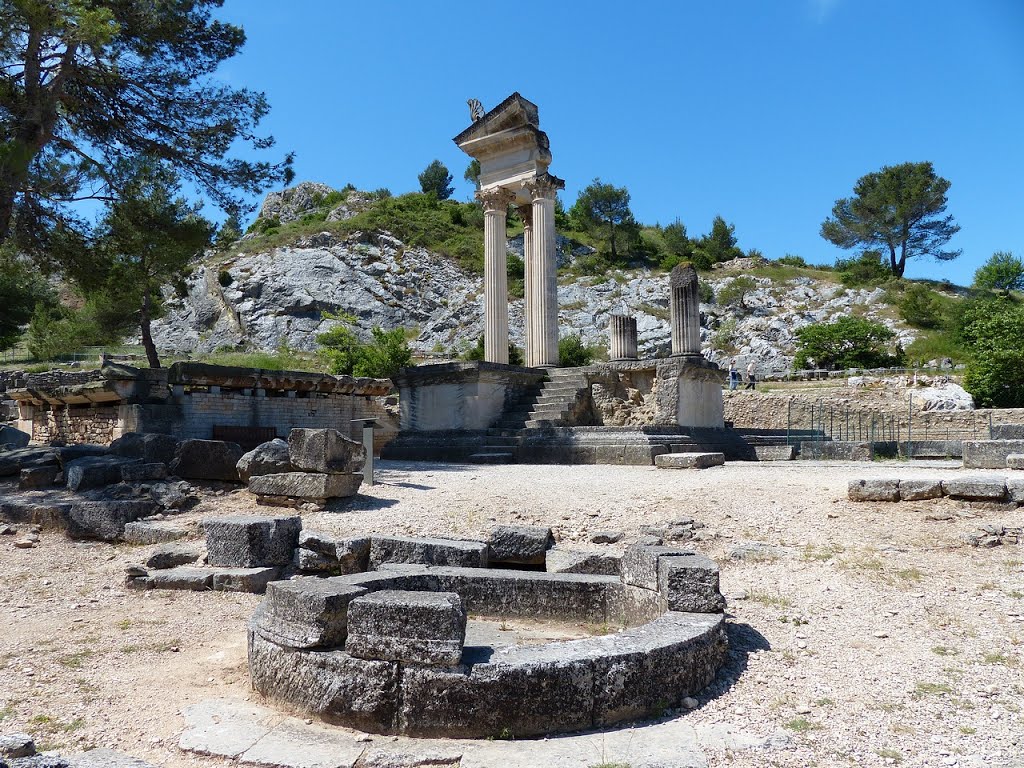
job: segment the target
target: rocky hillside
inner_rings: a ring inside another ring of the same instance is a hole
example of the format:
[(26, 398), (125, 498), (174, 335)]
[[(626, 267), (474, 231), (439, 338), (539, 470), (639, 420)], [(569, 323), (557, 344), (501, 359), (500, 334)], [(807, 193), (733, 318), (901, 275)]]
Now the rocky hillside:
[[(333, 325), (323, 313), (341, 311), (356, 317), (359, 328), (404, 326), (415, 351), (424, 354), (451, 354), (474, 344), (483, 331), (482, 279), (450, 259), (421, 247), (411, 247), (385, 231), (317, 232), (314, 220), (311, 233), (297, 235), (290, 244), (261, 247), (259, 236), (251, 232), (243, 250), (211, 258), (194, 270), (182, 286), (167, 290), (168, 315), (153, 326), (158, 347), (172, 353), (209, 352), (230, 346), (272, 351), (283, 345), (302, 350), (316, 349), (316, 335)], [(795, 332), (805, 325), (850, 313), (878, 320), (894, 328), (904, 346), (914, 339), (915, 331), (898, 322), (893, 308), (883, 302), (884, 290), (844, 289), (831, 273), (738, 261), (702, 277), (716, 295), (742, 273), (753, 277), (758, 286), (745, 296), (741, 307), (727, 308), (713, 302), (702, 305), (702, 342), (706, 356), (720, 362), (736, 357), (743, 366), (752, 358), (762, 372), (789, 369), (795, 349)], [(641, 354), (648, 357), (667, 352), (670, 346), (667, 275), (636, 269), (602, 277), (562, 275), (558, 281), (562, 334), (579, 333), (587, 343), (607, 348), (609, 314), (625, 312), (637, 316)], [(300, 221), (304, 206), (313, 206), (330, 194), (330, 187), (300, 188), (269, 196), (260, 221)], [(366, 196), (358, 192), (317, 220), (338, 221), (356, 215)], [(514, 299), (510, 307), (511, 341), (523, 346), (523, 301)], [(567, 263), (584, 251), (578, 244), (560, 241), (560, 258)], [(521, 237), (510, 239), (510, 253), (521, 251)]]

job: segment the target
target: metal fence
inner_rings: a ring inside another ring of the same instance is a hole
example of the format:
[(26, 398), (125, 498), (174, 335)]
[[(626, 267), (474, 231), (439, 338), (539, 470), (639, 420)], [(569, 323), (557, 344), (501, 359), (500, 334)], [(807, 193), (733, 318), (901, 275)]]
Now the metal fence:
[(19, 363), (29, 364), (44, 363), (98, 363), (104, 355), (113, 359), (130, 360), (144, 357), (131, 347), (115, 346), (108, 347), (99, 346), (95, 347), (86, 347), (74, 352), (56, 356), (47, 360), (36, 360), (26, 348), (16, 348), (0, 351), (0, 364), (9, 365)]

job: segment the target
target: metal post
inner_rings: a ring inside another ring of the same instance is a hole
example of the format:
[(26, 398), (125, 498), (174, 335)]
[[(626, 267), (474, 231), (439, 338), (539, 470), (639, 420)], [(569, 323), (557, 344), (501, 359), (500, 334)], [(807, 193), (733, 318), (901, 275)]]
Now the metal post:
[(362, 423), (362, 440), (365, 453), (365, 457), (363, 471), (363, 481), (366, 485), (371, 486), (375, 485), (374, 474), (374, 441), (373, 437), (376, 424), (376, 420), (371, 418), (365, 419), (353, 419), (352, 423)]
[(913, 407), (912, 403), (913, 399), (913, 392), (910, 392), (908, 396), (908, 429), (907, 452), (907, 456), (908, 462), (912, 457), (912, 446), (911, 442), (912, 436), (912, 425)]

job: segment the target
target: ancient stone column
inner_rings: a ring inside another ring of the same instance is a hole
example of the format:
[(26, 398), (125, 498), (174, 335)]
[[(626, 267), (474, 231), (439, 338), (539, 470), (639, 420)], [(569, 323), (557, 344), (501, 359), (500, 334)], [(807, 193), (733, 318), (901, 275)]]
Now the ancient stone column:
[(528, 322), (533, 325), (530, 333), (533, 346), (528, 352), (527, 365), (533, 367), (553, 367), (558, 365), (558, 316), (556, 270), (557, 264), (556, 239), (554, 213), (557, 190), (564, 187), (564, 181), (546, 173), (525, 185), (531, 194), (533, 213), (532, 218), (533, 226), (531, 255), (534, 263)]
[(483, 205), (485, 214), (484, 231), (484, 309), (485, 313), (484, 356), (485, 361), (508, 364), (508, 307), (506, 222), (507, 208), (513, 198), (513, 193), (501, 187), (477, 191), (477, 198)]
[(610, 318), (610, 360), (637, 360), (637, 323), (635, 317), (629, 316), (612, 314)]
[(700, 327), (698, 277), (695, 269), (689, 265), (678, 265), (670, 272), (670, 314), (672, 338), (672, 356), (701, 355), (700, 338)]
[(531, 296), (532, 287), (537, 279), (532, 270), (535, 264), (533, 256), (533, 212), (532, 205), (523, 205), (516, 208), (524, 227), (523, 251), (524, 269), (524, 326), (525, 342), (524, 361), (529, 365), (531, 351), (534, 347), (531, 318), (533, 304)]

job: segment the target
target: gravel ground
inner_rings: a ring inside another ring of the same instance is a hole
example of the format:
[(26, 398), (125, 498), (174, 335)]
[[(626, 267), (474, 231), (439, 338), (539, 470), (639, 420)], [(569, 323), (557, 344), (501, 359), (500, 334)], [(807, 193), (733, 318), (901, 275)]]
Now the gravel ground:
[[(948, 500), (889, 504), (847, 502), (846, 482), (861, 477), (948, 477), (961, 472), (948, 463), (737, 463), (698, 472), (603, 466), (457, 466), (380, 462), (379, 484), (329, 512), (303, 512), (306, 527), (349, 533), (379, 532), (463, 536), (483, 536), (495, 522), (549, 524), (562, 544), (597, 549), (588, 539), (597, 530), (617, 530), (634, 536), (640, 527), (693, 516), (711, 536), (693, 545), (722, 564), (722, 590), (729, 598), (731, 661), (694, 711), (680, 715), (692, 724), (730, 723), (759, 734), (786, 731), (789, 743), (763, 752), (709, 752), (711, 766), (901, 765), (906, 766), (1019, 766), (1024, 752), (1024, 547), (1011, 545), (978, 550), (959, 538), (984, 523), (1024, 526), (1024, 509), (995, 505), (968, 505)], [(222, 763), (183, 753), (176, 748), (183, 706), (211, 697), (249, 698), (243, 627), (260, 597), (221, 593), (133, 592), (123, 589), (123, 567), (143, 559), (149, 548), (68, 541), (61, 533), (44, 532), (36, 549), (13, 549), (10, 536), (0, 539), (0, 732), (28, 730), (45, 746), (71, 751), (92, 745), (117, 748), (167, 768)], [(272, 510), (255, 507), (248, 492), (207, 489), (202, 504), (187, 517)]]

